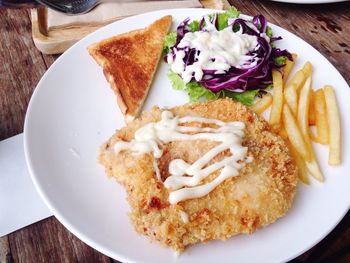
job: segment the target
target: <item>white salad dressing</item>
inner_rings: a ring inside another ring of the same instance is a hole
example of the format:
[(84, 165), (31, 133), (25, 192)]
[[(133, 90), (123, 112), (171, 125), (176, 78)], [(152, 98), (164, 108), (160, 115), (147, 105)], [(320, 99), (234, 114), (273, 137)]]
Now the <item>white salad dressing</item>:
[[(185, 83), (189, 83), (193, 76), (197, 82), (203, 78), (203, 70), (214, 70), (218, 74), (224, 73), (229, 70), (232, 66), (240, 68), (245, 68), (244, 64), (249, 60), (253, 60), (252, 56), (246, 55), (257, 47), (257, 37), (252, 35), (244, 34), (241, 31), (233, 32), (230, 26), (220, 31), (210, 22), (208, 16), (205, 17), (206, 25), (205, 31), (187, 32), (174, 50), (175, 57), (173, 59), (173, 54), (168, 54), (167, 61), (171, 66), (171, 70), (181, 76)], [(185, 56), (185, 52), (181, 48), (187, 48), (196, 49), (195, 62), (191, 65), (186, 66), (183, 60)], [(251, 61), (249, 67), (256, 65), (257, 61)]]
[[(118, 153), (123, 150), (131, 150), (133, 154), (137, 155), (152, 152), (155, 159), (162, 157), (163, 152), (162, 145), (173, 141), (207, 140), (221, 142), (211, 149), (195, 162), (190, 164), (181, 159), (172, 160), (169, 165), (169, 176), (164, 182), (164, 186), (171, 191), (169, 195), (169, 203), (174, 204), (184, 200), (202, 197), (206, 195), (227, 178), (238, 175), (238, 170), (242, 168), (247, 154), (248, 148), (242, 146), (242, 140), (245, 126), (243, 122), (236, 121), (227, 123), (220, 120), (188, 116), (180, 118), (175, 116), (169, 111), (163, 111), (161, 115), (161, 121), (149, 123), (135, 131), (135, 138), (129, 142), (120, 141), (115, 144), (114, 151)], [(214, 124), (218, 128), (183, 126), (178, 125), (191, 122), (198, 122), (208, 124)], [(229, 150), (232, 155), (224, 157), (222, 160), (209, 165), (208, 164), (213, 158), (222, 152)], [(204, 179), (214, 172), (221, 169), (219, 174), (213, 181), (203, 184), (201, 184)], [(160, 171), (155, 160), (153, 164), (155, 168), (156, 176), (160, 181)], [(252, 157), (248, 157), (248, 161), (252, 161)]]

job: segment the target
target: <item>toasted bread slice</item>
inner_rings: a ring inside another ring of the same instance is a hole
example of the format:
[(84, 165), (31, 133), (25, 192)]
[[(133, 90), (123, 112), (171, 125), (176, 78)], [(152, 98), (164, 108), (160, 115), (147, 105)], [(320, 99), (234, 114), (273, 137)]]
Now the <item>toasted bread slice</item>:
[(105, 76), (116, 95), (118, 104), (122, 112), (125, 116), (126, 122), (133, 120), (139, 113), (150, 87), (161, 56), (165, 37), (170, 28), (172, 20), (172, 16), (164, 16), (147, 27), (143, 29), (132, 31), (103, 40), (88, 47), (89, 53), (103, 69)]

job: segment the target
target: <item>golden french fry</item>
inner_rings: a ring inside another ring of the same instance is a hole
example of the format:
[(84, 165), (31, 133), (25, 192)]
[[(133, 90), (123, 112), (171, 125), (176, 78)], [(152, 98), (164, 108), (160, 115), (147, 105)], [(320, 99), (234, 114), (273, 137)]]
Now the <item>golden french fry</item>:
[(284, 92), (284, 98), (289, 107), (294, 115), (295, 116), (297, 115), (298, 101), (298, 95), (296, 91), (296, 88), (294, 84), (291, 84), (293, 85), (287, 87)]
[[(315, 93), (313, 89), (311, 89), (310, 93), (310, 97), (309, 114), (308, 119), (309, 126), (314, 126), (316, 124), (315, 107), (314, 108)], [(317, 136), (315, 136), (313, 132), (309, 127), (309, 136), (313, 142), (318, 142)]]
[(305, 63), (302, 70), (304, 73), (306, 78), (310, 76), (311, 76), (312, 72), (312, 65), (309, 61)]
[(300, 156), (296, 154), (294, 158), (295, 160), (299, 171), (298, 172), (299, 179), (305, 184), (309, 184), (308, 170), (306, 166), (305, 162)]
[(309, 137), (312, 141), (316, 143), (321, 143), (318, 141), (318, 137), (314, 135), (314, 134), (311, 130), (310, 128), (309, 131)]
[(310, 98), (309, 115), (309, 125), (313, 126), (314, 125), (316, 124), (315, 110), (314, 103), (314, 95), (315, 97), (314, 93), (315, 93), (312, 89), (311, 91)]
[(297, 92), (303, 84), (305, 80), (306, 79), (305, 74), (303, 70), (299, 70), (293, 75), (287, 83), (286, 85), (286, 89), (290, 88), (294, 86), (294, 88), (295, 88)]
[(278, 132), (279, 135), (285, 140), (289, 139), (288, 138), (288, 135), (283, 125)]
[(319, 181), (322, 182), (324, 181), (324, 178), (319, 166), (315, 158), (315, 156), (314, 155), (311, 161), (306, 161), (306, 165), (307, 169), (312, 176)]
[(273, 130), (279, 130), (279, 129), (281, 125), (281, 118), (283, 103), (283, 89), (282, 76), (280, 72), (276, 70), (272, 70), (273, 86), (273, 99), (272, 106), (270, 114), (270, 119), (269, 121), (271, 126)]
[(308, 150), (302, 134), (298, 126), (297, 122), (287, 104), (284, 104), (282, 113), (284, 126), (285, 128), (290, 142), (299, 155), (306, 160), (310, 160), (310, 154)]
[(295, 88), (297, 93), (299, 93), (300, 89), (302, 88), (304, 83), (307, 78), (307, 77), (311, 76), (312, 70), (312, 65), (310, 62), (306, 62), (303, 67), (303, 68), (296, 72), (292, 77), (287, 83), (286, 88), (287, 89), (292, 86)]
[(285, 84), (291, 71), (294, 66), (295, 62), (297, 58), (297, 54), (293, 53), (292, 55), (293, 61), (288, 60), (287, 59), (286, 64), (283, 69), (283, 83)]
[(308, 77), (305, 82), (300, 92), (300, 97), (299, 99), (297, 119), (298, 119), (299, 126), (304, 137), (306, 139), (308, 138), (309, 134), (308, 129), (309, 131), (308, 119), (309, 107), (310, 103), (311, 85), (311, 77)]
[(310, 62), (306, 62), (301, 70), (298, 71), (288, 82), (285, 88), (284, 95), (285, 100), (286, 102), (289, 106), (294, 115), (297, 116), (298, 100), (298, 94), (303, 85), (304, 84), (307, 77), (311, 76), (312, 70), (312, 66)]
[(303, 183), (308, 184), (309, 184), (308, 170), (307, 169), (305, 162), (298, 153), (295, 149), (290, 143), (291, 142), (287, 142), (288, 147), (290, 151), (291, 155), (295, 161), (298, 168), (298, 174), (299, 178)]
[(317, 137), (317, 141), (322, 144), (328, 144), (329, 142), (328, 122), (327, 117), (327, 113), (325, 97), (324, 92), (321, 88), (315, 92), (315, 109), (316, 117)]
[(309, 76), (306, 80), (300, 92), (299, 102), (298, 107), (298, 121), (301, 132), (306, 145), (307, 150), (310, 157), (310, 159), (306, 160), (306, 166), (312, 176), (316, 179), (322, 182), (324, 179), (318, 164), (316, 160), (315, 154), (310, 140), (309, 133), (308, 117), (310, 100), (311, 86), (311, 77)]
[(341, 139), (340, 120), (339, 111), (336, 99), (334, 89), (330, 86), (324, 86), (324, 93), (326, 102), (327, 110), (329, 133), (329, 158), (328, 163), (331, 165), (336, 165), (340, 164), (341, 160)]
[(273, 99), (271, 94), (270, 93), (266, 93), (263, 97), (256, 102), (251, 108), (258, 114), (260, 114), (264, 112), (272, 103), (272, 101)]

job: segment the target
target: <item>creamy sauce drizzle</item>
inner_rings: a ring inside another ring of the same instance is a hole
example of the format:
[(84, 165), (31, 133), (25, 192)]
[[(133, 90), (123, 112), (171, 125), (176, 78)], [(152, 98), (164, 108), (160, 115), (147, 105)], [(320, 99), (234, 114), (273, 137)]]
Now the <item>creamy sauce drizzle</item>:
[(160, 172), (156, 159), (153, 160), (153, 165), (156, 175), (157, 178), (160, 182), (161, 180), (161, 176)]
[[(185, 83), (190, 82), (193, 77), (197, 81), (202, 80), (203, 74), (203, 70), (214, 70), (218, 74), (223, 74), (229, 70), (232, 66), (239, 68), (246, 68), (247, 61), (251, 61), (249, 67), (255, 66), (257, 62), (252, 56), (247, 55), (249, 52), (254, 50), (258, 45), (257, 38), (258, 37), (242, 33), (243, 31), (233, 32), (231, 26), (219, 31), (216, 28), (209, 20), (207, 16), (205, 17), (206, 25), (205, 31), (188, 32), (184, 36), (174, 51), (174, 58), (172, 53), (167, 56), (167, 60), (173, 72), (180, 74)], [(196, 49), (194, 56), (195, 63), (188, 65), (185, 64), (184, 59), (186, 54), (184, 48)]]
[(174, 251), (173, 256), (175, 263), (177, 261), (180, 256), (180, 252), (178, 251)]
[[(169, 195), (169, 203), (175, 204), (181, 201), (205, 196), (222, 182), (229, 177), (238, 176), (238, 170), (242, 168), (247, 154), (248, 148), (242, 146), (242, 140), (245, 126), (243, 122), (225, 122), (218, 120), (199, 117), (188, 116), (180, 118), (175, 116), (169, 111), (163, 111), (159, 122), (146, 124), (135, 132), (135, 138), (129, 142), (120, 141), (115, 144), (114, 151), (117, 153), (124, 150), (131, 150), (133, 154), (138, 155), (152, 152), (155, 159), (159, 158), (163, 155), (162, 145), (174, 141), (210, 140), (209, 141), (221, 142), (211, 149), (195, 162), (190, 164), (181, 159), (175, 159), (170, 162), (169, 167), (170, 176), (164, 181), (164, 186), (171, 191)], [(208, 124), (215, 124), (218, 128), (185, 126), (179, 124), (189, 123), (196, 122)], [(221, 160), (212, 164), (206, 165), (216, 156), (226, 150), (230, 151), (231, 155), (225, 157)], [(201, 184), (205, 178), (217, 170), (221, 170), (218, 176), (209, 183)], [(160, 174), (156, 159), (153, 163), (158, 180), (160, 180)], [(248, 157), (246, 161), (252, 161), (252, 157)]]
[(186, 224), (189, 222), (189, 217), (187, 213), (183, 211), (180, 211), (180, 216), (183, 222)]

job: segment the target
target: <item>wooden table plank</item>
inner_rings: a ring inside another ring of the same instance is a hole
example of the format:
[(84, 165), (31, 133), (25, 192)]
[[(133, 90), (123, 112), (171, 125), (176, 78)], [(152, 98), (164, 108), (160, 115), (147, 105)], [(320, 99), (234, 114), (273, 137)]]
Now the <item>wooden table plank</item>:
[[(0, 140), (22, 132), (25, 113), (29, 99), (38, 81), (47, 69), (55, 60), (58, 56), (44, 56), (36, 50), (31, 39), (30, 21), (27, 10), (14, 10), (0, 9), (0, 60), (2, 64), (0, 68)], [(329, 59), (343, 75), (346, 80), (350, 83), (350, 29), (349, 25), (350, 17), (350, 3), (344, 3), (310, 6), (286, 4), (269, 1), (263, 1), (229, 0), (245, 14), (252, 15), (260, 13), (266, 16), (268, 20), (298, 35), (311, 44)], [(0, 262), (117, 262), (105, 256), (86, 245), (74, 236), (59, 223), (54, 217), (47, 219), (17, 231), (7, 236), (0, 238)], [(313, 248), (291, 262), (350, 262), (350, 214), (349, 212), (333, 232)]]
[(8, 236), (5, 236), (0, 238), (0, 262), (10, 262), (11, 252), (10, 253), (10, 248), (8, 240)]
[(0, 9), (0, 24), (2, 29), (0, 32), (0, 59), (1, 63), (0, 72), (0, 124), (0, 140), (4, 139), (8, 137), (22, 132), (24, 119), (25, 114), (30, 97), (36, 84), (46, 70), (46, 68), (40, 52), (36, 50), (33, 46), (31, 38), (31, 30), (28, 13), (24, 10), (12, 10)]
[(11, 252), (14, 262), (24, 262), (28, 263), (47, 262), (96, 262), (109, 263), (110, 259), (82, 242), (72, 234), (61, 224), (53, 217), (47, 219), (9, 235), (9, 241)]

